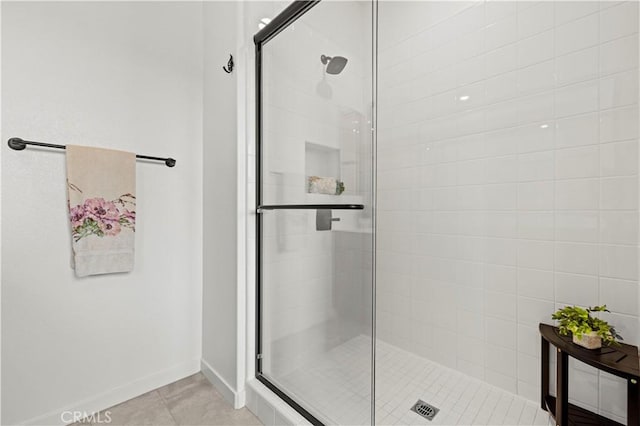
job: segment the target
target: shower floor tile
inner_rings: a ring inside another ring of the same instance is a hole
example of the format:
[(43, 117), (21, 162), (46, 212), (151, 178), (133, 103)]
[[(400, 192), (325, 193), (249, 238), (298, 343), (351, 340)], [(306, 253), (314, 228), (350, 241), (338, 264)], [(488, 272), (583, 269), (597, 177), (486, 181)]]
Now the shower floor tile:
[[(548, 413), (540, 409), (536, 403), (378, 340), (376, 348), (376, 425), (550, 425)], [(293, 371), (279, 380), (280, 384), (295, 396), (325, 415), (322, 419), (328, 424), (353, 425), (367, 425), (371, 423), (370, 393), (371, 339), (365, 336), (359, 336), (332, 349), (303, 367)], [(431, 422), (410, 410), (419, 398), (441, 410)]]

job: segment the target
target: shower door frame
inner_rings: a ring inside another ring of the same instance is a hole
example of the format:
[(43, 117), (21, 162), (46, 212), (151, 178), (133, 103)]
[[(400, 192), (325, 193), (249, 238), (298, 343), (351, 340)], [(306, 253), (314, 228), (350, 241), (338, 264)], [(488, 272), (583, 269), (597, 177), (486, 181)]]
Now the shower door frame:
[(256, 115), (255, 120), (256, 126), (255, 130), (256, 134), (256, 196), (255, 200), (256, 210), (256, 244), (255, 263), (256, 267), (255, 286), (256, 295), (255, 312), (256, 317), (255, 344), (256, 349), (255, 358), (255, 364), (256, 378), (304, 417), (312, 424), (323, 426), (322, 422), (274, 384), (262, 372), (262, 254), (262, 214), (258, 211), (262, 203), (262, 97), (262, 46), (294, 22), (322, 0), (296, 0), (285, 9), (260, 31), (254, 35), (255, 53), (255, 101)]
[[(321, 421), (283, 391), (263, 374), (262, 365), (262, 250), (263, 246), (262, 229), (262, 213), (266, 210), (295, 209), (364, 210), (364, 204), (334, 204), (274, 205), (263, 205), (262, 194), (263, 115), (262, 106), (263, 96), (262, 73), (262, 49), (265, 44), (320, 2), (322, 0), (295, 0), (253, 37), (255, 48), (255, 105), (256, 158), (255, 162), (256, 178), (255, 198), (256, 214), (255, 229), (256, 233), (255, 270), (255, 375), (257, 379), (294, 409), (312, 424), (323, 426)], [(377, 163), (376, 138), (377, 113), (376, 109), (377, 97), (377, 27), (378, 5), (376, 0), (371, 0), (373, 5), (372, 36), (372, 103), (371, 107), (372, 155), (372, 165)], [(371, 359), (371, 420), (375, 423), (375, 362), (376, 296), (375, 292), (376, 282), (374, 271), (372, 278), (372, 336)], [(375, 168), (372, 168), (372, 226), (374, 231), (372, 235), (372, 261), (375, 266), (375, 238), (376, 218), (375, 211), (376, 199), (375, 195), (376, 187)]]

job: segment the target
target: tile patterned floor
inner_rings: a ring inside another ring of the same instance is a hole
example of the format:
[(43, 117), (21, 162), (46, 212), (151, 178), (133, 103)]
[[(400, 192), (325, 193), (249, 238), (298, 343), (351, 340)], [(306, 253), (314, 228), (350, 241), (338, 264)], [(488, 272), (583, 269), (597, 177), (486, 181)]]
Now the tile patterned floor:
[[(549, 416), (533, 402), (380, 341), (376, 349), (376, 425), (549, 425)], [(370, 425), (370, 338), (359, 336), (333, 349), (308, 365), (287, 375), (279, 381), (298, 396), (304, 395), (306, 402), (328, 416), (324, 419), (331, 424), (354, 425)], [(441, 409), (432, 422), (409, 410), (419, 398)]]
[[(208, 381), (202, 374), (198, 373), (105, 410), (110, 412), (110, 426), (149, 425), (156, 426), (195, 425), (213, 425), (242, 426), (261, 425), (260, 421), (249, 411), (245, 408), (236, 410), (226, 402), (222, 396)], [(80, 422), (71, 426), (88, 425), (94, 425), (90, 422)], [(104, 412), (95, 418), (106, 419)]]

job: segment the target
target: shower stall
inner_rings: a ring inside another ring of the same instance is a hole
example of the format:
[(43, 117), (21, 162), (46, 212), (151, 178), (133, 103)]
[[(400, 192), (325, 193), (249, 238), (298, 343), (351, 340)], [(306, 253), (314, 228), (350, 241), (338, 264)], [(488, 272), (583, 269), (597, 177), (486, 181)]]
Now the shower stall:
[[(551, 323), (551, 313), (564, 305), (607, 305), (611, 312), (603, 316), (632, 344), (639, 344), (638, 304), (638, 2), (593, 1), (420, 1), (295, 1), (255, 35), (257, 128), (256, 159), (256, 377), (313, 424), (549, 424), (548, 414), (540, 408), (540, 322)], [(570, 402), (625, 425), (627, 383), (580, 363), (570, 363)]]

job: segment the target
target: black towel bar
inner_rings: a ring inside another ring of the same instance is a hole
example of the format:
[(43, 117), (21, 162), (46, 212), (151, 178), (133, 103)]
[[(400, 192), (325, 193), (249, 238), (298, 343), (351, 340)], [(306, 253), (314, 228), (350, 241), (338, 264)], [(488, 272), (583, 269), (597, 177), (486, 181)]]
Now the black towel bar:
[[(8, 140), (8, 144), (10, 148), (20, 151), (25, 149), (27, 145), (39, 146), (43, 147), (59, 149), (66, 149), (65, 145), (52, 144), (48, 143), (29, 141), (14, 137)], [(153, 160), (157, 161), (161, 161), (165, 162), (166, 166), (170, 167), (174, 167), (176, 163), (176, 160), (172, 158), (164, 158), (151, 156), (141, 155), (136, 155), (136, 158), (141, 159)]]

